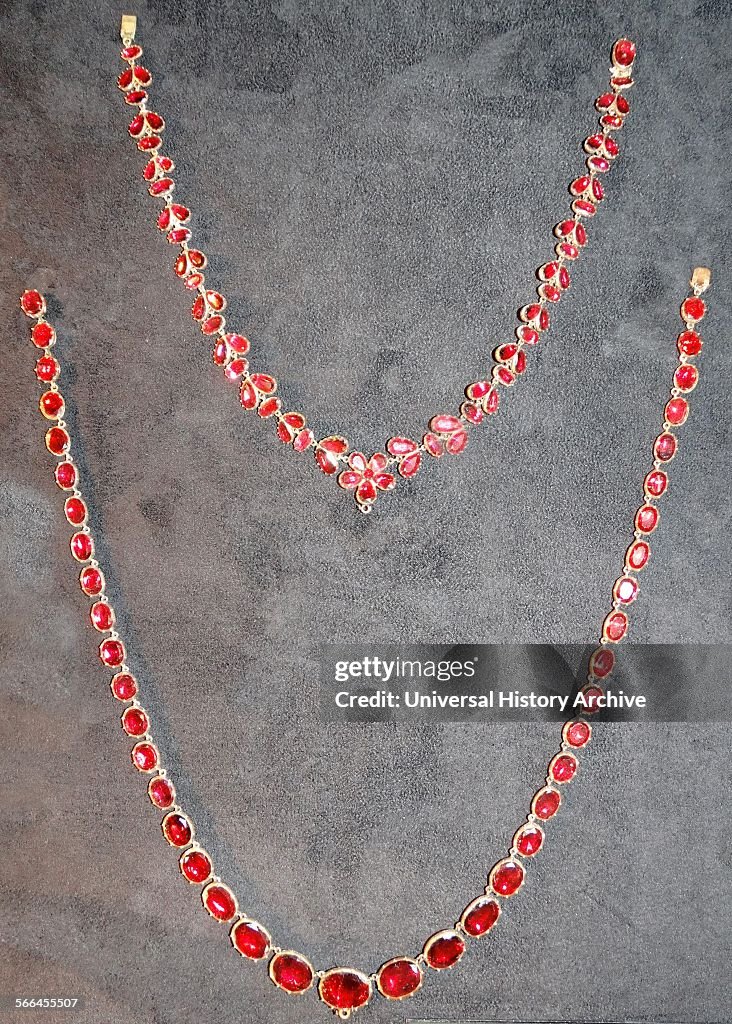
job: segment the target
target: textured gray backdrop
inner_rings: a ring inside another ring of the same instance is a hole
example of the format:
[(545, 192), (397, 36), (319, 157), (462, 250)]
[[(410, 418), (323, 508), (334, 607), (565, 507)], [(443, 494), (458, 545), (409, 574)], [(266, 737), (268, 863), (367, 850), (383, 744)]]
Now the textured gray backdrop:
[[(130, 114), (117, 92), (119, 7), (106, 1), (6, 3), (2, 4), (2, 402), (3, 716), (0, 993), (85, 996), (88, 1009), (62, 1018), (84, 1024), (299, 1023), (328, 1019), (323, 1006), (278, 995), (262, 971), (239, 960), (181, 880), (132, 768), (88, 629), (42, 436), (27, 328), (15, 306), (21, 288), (35, 283), (53, 295), (68, 394), (113, 596), (186, 807), (249, 911), (320, 964), (354, 961), (371, 969), (452, 919), (484, 882), (484, 870), (503, 852), (554, 747), (557, 728), (323, 726), (317, 722), (316, 640), (590, 642), (605, 612), (670, 376), (678, 306), (694, 263), (715, 269), (701, 378), (632, 629), (637, 641), (729, 641), (729, 95), (730, 9), (727, 3), (347, 3), (140, 3), (140, 31), (180, 188), (235, 320), (256, 342), (257, 364), (275, 371), (294, 407), (372, 450), (394, 431), (413, 433), (433, 411), (454, 405), (533, 292), (533, 269), (551, 254), (551, 227), (568, 207), (567, 184), (582, 168), (579, 145), (595, 124), (594, 99), (605, 86), (611, 41), (623, 33), (638, 41), (637, 86), (604, 206), (551, 331), (497, 421), (472, 436), (469, 449), (386, 498), (371, 518), (249, 416), (212, 369), (140, 179), (141, 159), (125, 133)], [(522, 895), (495, 935), (408, 1005), (377, 1004), (362, 1016), (387, 1023), (417, 1017), (730, 1021), (729, 734), (727, 726), (604, 727)]]

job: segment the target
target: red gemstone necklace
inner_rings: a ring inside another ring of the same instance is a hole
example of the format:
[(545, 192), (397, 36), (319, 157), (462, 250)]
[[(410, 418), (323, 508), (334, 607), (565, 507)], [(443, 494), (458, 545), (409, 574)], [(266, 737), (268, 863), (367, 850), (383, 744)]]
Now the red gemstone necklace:
[(190, 209), (174, 199), (173, 160), (162, 152), (163, 116), (147, 107), (152, 74), (139, 63), (143, 49), (134, 43), (137, 18), (126, 14), (122, 20), (123, 59), (127, 66), (117, 80), (127, 104), (138, 109), (127, 130), (147, 159), (142, 175), (151, 196), (165, 201), (156, 222), (170, 244), (180, 248), (173, 270), (195, 297), (191, 312), (203, 335), (213, 341), (213, 363), (222, 369), (227, 380), (238, 384), (241, 407), (274, 423), (279, 440), (299, 453), (313, 451), (316, 464), (325, 475), (334, 477), (342, 489), (352, 492), (361, 512), (370, 512), (379, 494), (393, 490), (399, 478), (413, 478), (425, 462), (461, 453), (468, 443), (469, 429), (497, 412), (502, 388), (510, 388), (526, 369), (527, 349), (537, 344), (550, 322), (549, 308), (558, 302), (570, 283), (569, 265), (578, 258), (588, 239), (584, 221), (594, 216), (605, 194), (602, 178), (620, 151), (613, 133), (621, 129), (630, 107), (626, 92), (633, 85), (632, 68), (637, 47), (628, 39), (620, 39), (613, 45), (610, 87), (596, 101), (600, 130), (583, 140), (586, 170), (570, 184), (571, 216), (555, 225), (555, 257), (538, 268), (537, 298), (520, 308), (514, 340), (499, 345), (492, 353), (492, 366), (486, 378), (467, 384), (465, 398), (455, 412), (433, 415), (419, 441), (409, 436), (392, 436), (383, 449), (369, 456), (352, 448), (343, 434), (333, 433), (318, 439), (300, 412), (287, 410), (278, 392), (277, 382), (271, 374), (253, 370), (249, 363), (250, 341), (225, 323), (226, 298), (204, 276), (208, 258), (200, 249), (191, 247)]
[(79, 578), (82, 591), (92, 600), (89, 613), (92, 627), (103, 635), (98, 650), (101, 663), (113, 672), (110, 685), (113, 696), (125, 705), (120, 725), (133, 742), (130, 756), (135, 769), (149, 776), (148, 797), (153, 806), (163, 812), (161, 827), (165, 839), (177, 852), (182, 878), (201, 889), (202, 905), (215, 921), (226, 924), (233, 948), (246, 960), (266, 962), (272, 982), (286, 993), (301, 994), (315, 988), (321, 1000), (343, 1019), (369, 1002), (377, 992), (388, 1000), (403, 1000), (419, 990), (427, 973), (451, 968), (461, 959), (471, 941), (479, 939), (495, 926), (507, 901), (523, 887), (528, 863), (544, 845), (546, 823), (559, 811), (562, 787), (571, 781), (579, 766), (579, 751), (588, 744), (593, 730), (585, 717), (597, 710), (603, 696), (602, 682), (611, 674), (615, 663), (614, 647), (628, 632), (628, 609), (639, 592), (638, 576), (650, 558), (649, 537), (660, 520), (657, 504), (668, 488), (667, 464), (678, 450), (675, 430), (685, 422), (689, 413), (688, 395), (697, 385), (699, 373), (694, 361), (703, 346), (695, 327), (706, 311), (700, 295), (709, 286), (710, 272), (697, 267), (691, 280), (693, 293), (680, 306), (685, 326), (677, 338), (678, 362), (674, 370), (671, 393), (664, 407), (662, 431), (652, 444), (653, 465), (643, 480), (644, 499), (635, 516), (634, 537), (625, 554), (623, 569), (612, 588), (612, 606), (602, 624), (600, 643), (589, 659), (587, 682), (581, 692), (585, 703), (577, 717), (563, 724), (560, 748), (550, 760), (545, 781), (533, 797), (525, 822), (515, 831), (508, 854), (491, 867), (486, 889), (467, 905), (456, 922), (430, 935), (419, 954), (394, 956), (372, 973), (342, 966), (317, 971), (303, 953), (275, 944), (267, 928), (242, 910), (233, 891), (216, 873), (212, 857), (196, 836), (193, 820), (180, 804), (152, 733), (149, 713), (142, 706), (138, 681), (128, 665), (126, 647), (116, 628), (116, 616), (105, 591), (105, 577), (97, 557), (77, 467), (72, 458), (70, 429), (64, 420), (65, 402), (57, 383), (62, 368), (54, 356), (55, 330), (45, 318), (46, 300), (37, 290), (26, 290), (21, 299), (21, 308), (34, 321), (31, 336), (34, 345), (43, 350), (34, 371), (45, 389), (38, 403), (42, 414), (51, 424), (44, 435), (48, 451), (59, 459), (55, 467), (55, 483), (65, 493), (65, 517), (74, 530), (70, 542), (71, 555), (81, 566)]

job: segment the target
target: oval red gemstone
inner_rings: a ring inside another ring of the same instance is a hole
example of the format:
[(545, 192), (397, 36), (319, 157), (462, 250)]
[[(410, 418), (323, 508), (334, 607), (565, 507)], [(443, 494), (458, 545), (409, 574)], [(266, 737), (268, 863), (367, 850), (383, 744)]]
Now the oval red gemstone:
[(640, 507), (636, 513), (635, 522), (636, 529), (643, 533), (647, 534), (653, 532), (657, 525), (659, 517), (658, 509), (655, 506), (646, 504)]
[(47, 431), (45, 437), (45, 441), (47, 448), (51, 454), (58, 456), (65, 454), (68, 450), (70, 446), (70, 438), (66, 430), (58, 426), (54, 426)]
[(273, 396), (264, 400), (259, 407), (258, 414), (261, 418), (268, 418), (280, 410), (281, 406), (281, 398)]
[(77, 476), (76, 468), (73, 463), (67, 461), (61, 463), (56, 467), (54, 475), (57, 485), (64, 490), (69, 490), (73, 488), (76, 482)]
[(377, 976), (377, 987), (383, 996), (390, 999), (399, 1000), (409, 997), (421, 987), (423, 977), (421, 968), (415, 960), (405, 957), (392, 959), (381, 967)]
[(134, 698), (138, 691), (138, 686), (135, 677), (129, 673), (123, 672), (115, 675), (111, 681), (110, 686), (112, 693), (117, 700), (124, 701), (128, 701)]
[(117, 639), (106, 639), (99, 645), (99, 656), (103, 663), (109, 667), (118, 667), (123, 664), (125, 657), (125, 649), (123, 643)]
[(698, 369), (693, 365), (689, 364), (685, 364), (678, 367), (674, 375), (674, 382), (676, 387), (683, 392), (689, 392), (694, 389), (698, 381)]
[(175, 790), (173, 785), (165, 776), (158, 776), (151, 780), (148, 786), (148, 795), (152, 804), (160, 809), (166, 809), (172, 806), (175, 800)]
[(269, 971), (270, 977), (275, 984), (286, 992), (297, 994), (307, 991), (312, 984), (314, 976), (313, 970), (309, 963), (301, 956), (293, 952), (282, 952), (275, 955), (269, 965)]
[(210, 317), (201, 324), (201, 331), (205, 336), (210, 336), (223, 329), (225, 322), (224, 318), (218, 314)]
[(634, 43), (628, 39), (623, 38), (617, 41), (613, 46), (612, 55), (613, 62), (621, 67), (626, 68), (632, 64), (635, 58), (636, 52), (636, 48)]
[(595, 713), (599, 709), (598, 704), (599, 698), (603, 697), (603, 689), (596, 685), (584, 687), (581, 692), (586, 713)]
[(575, 228), (575, 238), (577, 242), (580, 246), (584, 246), (587, 241), (587, 232), (583, 224), (578, 221)]
[(145, 124), (145, 119), (142, 113), (136, 114), (128, 125), (128, 132), (132, 138), (136, 138), (140, 135), (144, 128)]
[[(131, 758), (134, 765), (138, 770), (145, 772), (149, 772), (155, 769), (158, 764), (158, 754), (157, 750), (153, 744), (146, 742), (138, 742), (133, 748), (131, 754)], [(152, 792), (149, 788), (149, 792), (152, 801)]]
[(166, 238), (169, 244), (181, 244), (189, 241), (192, 236), (190, 229), (182, 227), (171, 229), (166, 236)]
[(212, 863), (209, 857), (203, 850), (196, 849), (186, 851), (182, 854), (179, 860), (179, 864), (181, 872), (186, 880), (194, 884), (202, 884), (209, 880), (212, 873)]
[[(249, 365), (248, 360), (241, 358), (234, 358), (225, 366), (225, 375), (229, 380), (234, 381), (238, 380), (248, 371)], [(287, 441), (291, 440), (291, 435), (288, 430), (287, 435)]]
[(463, 929), (472, 937), (477, 938), (487, 933), (496, 923), (501, 913), (499, 903), (490, 897), (482, 896), (472, 902), (465, 910), (461, 918)]
[(462, 937), (453, 930), (447, 929), (433, 935), (424, 946), (424, 954), (426, 961), (431, 968), (438, 970), (450, 968), (459, 961), (465, 951), (465, 943)]
[(212, 354), (214, 365), (221, 366), (225, 365), (228, 358), (228, 350), (226, 344), (223, 340), (219, 340), (214, 347)]
[(667, 403), (664, 411), (666, 420), (669, 424), (677, 426), (681, 425), (685, 422), (688, 415), (689, 407), (687, 401), (682, 398), (673, 398)]
[(644, 482), (644, 488), (647, 495), (654, 497), (660, 497), (666, 491), (668, 483), (668, 478), (666, 473), (660, 470), (655, 470), (646, 475)]
[(308, 427), (299, 433), (293, 442), (293, 448), (299, 453), (304, 451), (313, 444), (315, 437), (312, 431)]
[(47, 419), (56, 419), (62, 417), (64, 410), (64, 401), (62, 396), (57, 390), (49, 390), (42, 395), (39, 400), (39, 408), (43, 416)]
[[(534, 345), (538, 343), (539, 339), (539, 334), (536, 329), (525, 325), (523, 325), (516, 328), (516, 337), (526, 345)], [(490, 382), (484, 382), (487, 384)]]
[(256, 921), (242, 920), (235, 924), (231, 932), (231, 940), (234, 946), (241, 955), (252, 960), (261, 960), (267, 955), (271, 943), (271, 939), (267, 931)]
[(81, 588), (86, 595), (91, 597), (99, 595), (102, 591), (104, 587), (104, 577), (101, 571), (97, 567), (91, 566), (85, 566), (80, 573), (79, 580)]
[(364, 1005), (369, 1001), (372, 989), (369, 979), (359, 971), (338, 968), (327, 972), (320, 982), (319, 987), (319, 995), (323, 1002), (334, 1010), (349, 1010), (356, 1009)]
[(552, 762), (550, 769), (550, 774), (555, 781), (561, 784), (569, 782), (575, 774), (578, 766), (577, 758), (570, 754), (560, 754)]
[(457, 417), (445, 414), (441, 414), (433, 417), (430, 421), (429, 425), (432, 430), (437, 433), (448, 434), (461, 428), (462, 424)]
[(138, 105), (144, 102), (147, 98), (147, 92), (142, 89), (130, 91), (125, 97), (125, 102), (130, 105)]
[(162, 830), (165, 837), (169, 844), (176, 847), (183, 847), (187, 845), (191, 842), (193, 831), (191, 824), (187, 818), (182, 814), (178, 812), (172, 812), (163, 819), (162, 826)]
[(588, 743), (591, 737), (591, 728), (589, 724), (581, 720), (565, 723), (563, 731), (563, 735), (566, 742), (571, 746), (577, 748), (582, 748)]
[(593, 196), (597, 202), (604, 200), (604, 188), (599, 178), (593, 178), (591, 188)]
[(21, 307), (23, 311), (27, 316), (34, 317), (42, 315), (46, 309), (46, 304), (44, 298), (38, 290), (30, 289), (23, 292), (21, 299)]
[(219, 883), (212, 883), (207, 886), (202, 895), (203, 905), (210, 915), (219, 921), (225, 922), (230, 920), (237, 914), (237, 900), (229, 888)]
[(632, 577), (628, 576), (624, 576), (616, 580), (613, 589), (613, 595), (614, 599), (622, 604), (626, 605), (635, 600), (639, 589), (637, 581)]
[(695, 297), (685, 299), (682, 305), (681, 310), (681, 314), (684, 319), (688, 321), (697, 322), (703, 318), (706, 310), (705, 304), (701, 298)]
[(534, 856), (541, 848), (544, 838), (544, 833), (542, 829), (537, 826), (531, 825), (524, 825), (516, 834), (514, 838), (514, 844), (519, 854), (526, 857)]
[(147, 732), (149, 725), (148, 717), (141, 708), (132, 707), (125, 710), (121, 719), (122, 729), (129, 735), (135, 737), (143, 736)]
[(60, 368), (52, 355), (42, 355), (36, 364), (36, 377), (47, 385), (50, 381), (54, 381), (60, 372)]
[(35, 324), (32, 329), (31, 335), (33, 344), (39, 348), (45, 348), (54, 344), (55, 340), (55, 331), (53, 327), (44, 320)]
[(516, 893), (522, 885), (525, 875), (524, 868), (516, 861), (508, 859), (498, 863), (491, 872), (490, 883), (493, 891), (500, 895), (508, 897)]
[(590, 659), (589, 666), (590, 673), (597, 678), (605, 678), (612, 672), (615, 662), (615, 655), (613, 651), (606, 647), (599, 647), (593, 653)]
[(70, 497), (65, 501), (64, 508), (65, 516), (70, 524), (77, 526), (81, 526), (85, 521), (87, 517), (87, 508), (83, 500), (77, 497)]
[(628, 620), (624, 612), (616, 611), (609, 614), (604, 621), (603, 626), (603, 634), (605, 638), (612, 642), (618, 642), (626, 635), (628, 627)]
[(702, 348), (702, 341), (699, 335), (693, 331), (689, 330), (681, 333), (677, 340), (677, 346), (680, 353), (684, 355), (692, 357), (698, 355)]
[(608, 135), (609, 136), (605, 136), (604, 143), (605, 152), (612, 157), (616, 157), (619, 152), (619, 144), (615, 139)]
[(601, 173), (606, 172), (610, 166), (609, 160), (604, 157), (598, 156), (593, 156), (588, 158), (587, 165), (594, 170)]
[(562, 266), (559, 270), (558, 279), (559, 285), (564, 291), (568, 288), (570, 284), (570, 276), (568, 271), (566, 267)]
[(243, 355), (249, 351), (250, 347), (250, 342), (246, 337), (239, 334), (227, 333), (225, 336), (225, 341), (232, 350), (238, 354)]
[(555, 815), (561, 803), (561, 796), (559, 792), (550, 788), (546, 788), (537, 792), (532, 801), (532, 811), (540, 820), (547, 820)]
[(411, 478), (419, 471), (421, 464), (422, 457), (420, 451), (401, 459), (399, 466), (399, 474), (405, 478)]
[(669, 432), (665, 432), (658, 436), (654, 444), (654, 455), (660, 462), (666, 462), (673, 458), (677, 449), (677, 440), (675, 436)]
[(644, 541), (635, 541), (629, 548), (626, 554), (626, 565), (629, 569), (637, 571), (645, 567), (650, 556), (650, 546)]
[(111, 606), (102, 600), (92, 605), (90, 612), (91, 621), (94, 627), (99, 631), (108, 631), (114, 626), (115, 620), (115, 615)]
[(138, 45), (130, 45), (130, 46), (123, 48), (120, 54), (123, 60), (133, 60), (139, 58), (142, 54), (142, 48)]
[(150, 195), (154, 197), (167, 194), (173, 191), (174, 187), (174, 181), (168, 177), (158, 179), (151, 184), (148, 190)]
[(87, 561), (93, 556), (94, 550), (93, 540), (89, 534), (82, 532), (77, 532), (72, 537), (70, 541), (71, 552), (73, 557), (78, 561)]

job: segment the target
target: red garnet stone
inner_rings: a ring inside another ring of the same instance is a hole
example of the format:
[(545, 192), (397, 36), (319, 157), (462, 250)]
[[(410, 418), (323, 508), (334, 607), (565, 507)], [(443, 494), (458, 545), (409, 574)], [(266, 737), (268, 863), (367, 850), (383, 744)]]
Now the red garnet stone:
[(212, 864), (210, 859), (204, 851), (199, 849), (193, 849), (185, 852), (181, 855), (179, 862), (180, 870), (186, 880), (193, 884), (203, 884), (209, 879), (212, 873)]
[(532, 810), (536, 817), (542, 820), (547, 820), (555, 815), (561, 803), (561, 796), (559, 792), (550, 788), (545, 788), (537, 793), (532, 802)]
[(420, 988), (423, 978), (422, 971), (419, 965), (415, 960), (406, 957), (393, 959), (382, 966), (377, 974), (377, 986), (380, 992), (384, 997), (395, 1000), (404, 999), (412, 995)]
[(498, 863), (490, 873), (490, 883), (493, 890), (499, 895), (510, 896), (516, 893), (523, 883), (525, 874), (524, 869), (521, 864), (513, 860), (507, 859)]
[(157, 776), (150, 781), (148, 788), (148, 795), (150, 800), (153, 805), (161, 809), (166, 809), (172, 806), (175, 800), (175, 790), (173, 785), (165, 776)]
[(314, 976), (312, 968), (305, 958), (294, 952), (288, 952), (277, 953), (270, 962), (269, 967), (270, 979), (279, 987), (290, 994), (299, 994), (305, 992), (311, 987)]
[(351, 969), (336, 968), (327, 972), (320, 981), (319, 988), (319, 996), (328, 1006), (337, 1011), (342, 1010), (354, 1010), (366, 1004), (370, 998), (372, 990), (371, 983), (367, 977), (362, 972)]
[(436, 970), (446, 969), (455, 965), (460, 959), (465, 951), (465, 941), (455, 930), (447, 929), (433, 935), (426, 943), (424, 949), (424, 956), (429, 966)]
[(463, 913), (461, 920), (465, 932), (474, 938), (480, 937), (488, 932), (496, 923), (501, 913), (499, 903), (490, 897), (482, 896), (472, 902)]
[(261, 960), (267, 955), (271, 941), (269, 934), (258, 922), (246, 920), (240, 920), (234, 926), (231, 932), (231, 940), (234, 946), (241, 955), (251, 960)]
[(219, 883), (211, 883), (203, 890), (202, 897), (203, 905), (210, 915), (217, 920), (224, 922), (231, 920), (237, 912), (237, 904), (236, 899), (228, 887)]

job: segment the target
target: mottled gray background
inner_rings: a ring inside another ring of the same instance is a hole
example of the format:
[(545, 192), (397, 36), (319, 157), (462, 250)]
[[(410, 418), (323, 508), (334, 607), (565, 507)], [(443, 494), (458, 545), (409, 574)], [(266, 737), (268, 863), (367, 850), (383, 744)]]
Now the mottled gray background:
[[(511, 338), (516, 308), (532, 297), (534, 268), (551, 254), (551, 228), (568, 207), (567, 184), (583, 168), (579, 145), (597, 122), (592, 102), (605, 86), (611, 41), (623, 33), (638, 41), (637, 85), (605, 203), (553, 327), (497, 421), (473, 435), (467, 453), (424, 472), (365, 519), (333, 484), (277, 443), (269, 426), (245, 415), (210, 363), (140, 178), (141, 158), (125, 133), (130, 114), (116, 89), (119, 7), (104, 1), (2, 4), (2, 520), (3, 596), (2, 830), (0, 991), (7, 995), (83, 995), (88, 1008), (62, 1019), (86, 1024), (299, 1023), (328, 1019), (323, 1006), (278, 995), (262, 970), (241, 961), (182, 881), (134, 772), (95, 653), (42, 438), (32, 354), (16, 301), (23, 286), (40, 285), (52, 295), (68, 398), (111, 590), (183, 801), (248, 911), (321, 965), (354, 961), (371, 969), (456, 917), (508, 843), (556, 743), (556, 726), (323, 726), (317, 719), (316, 640), (591, 642), (608, 604), (671, 372), (679, 306), (693, 264), (715, 269), (699, 386), (633, 621), (634, 640), (730, 641), (729, 602), (729, 3), (469, 3), (148, 3), (136, 8), (180, 190), (236, 323), (256, 341), (256, 364), (277, 374), (290, 405), (372, 451), (394, 432), (415, 433), (431, 413), (454, 405), (495, 344)], [(730, 1021), (729, 727), (604, 727), (524, 891), (498, 931), (408, 1005), (378, 1003), (362, 1016), (383, 1023), (418, 1017)]]

